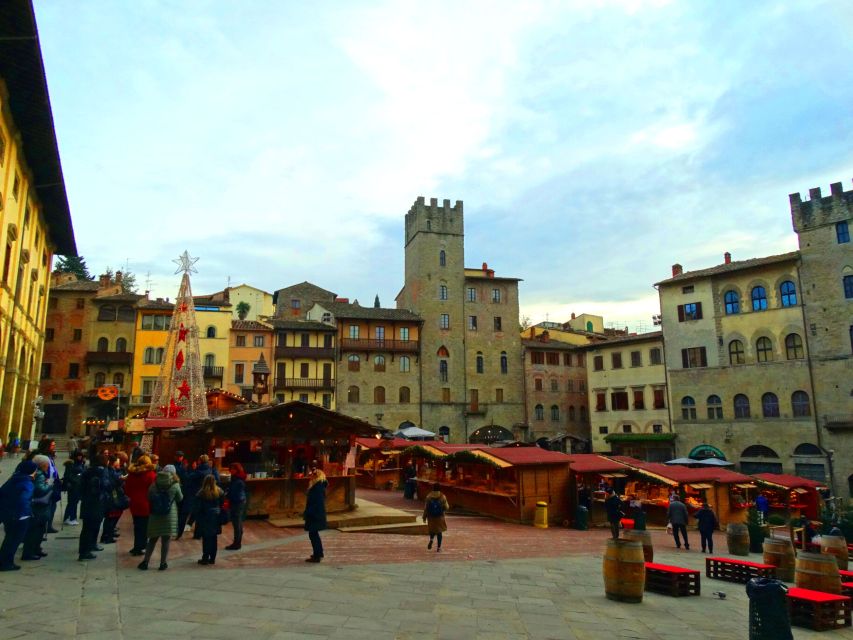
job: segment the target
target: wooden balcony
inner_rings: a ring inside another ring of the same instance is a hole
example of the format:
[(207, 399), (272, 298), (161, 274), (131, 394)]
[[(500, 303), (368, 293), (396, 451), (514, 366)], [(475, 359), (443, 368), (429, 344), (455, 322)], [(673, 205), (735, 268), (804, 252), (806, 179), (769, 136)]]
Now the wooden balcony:
[(342, 351), (351, 351), (370, 352), (374, 351), (404, 353), (419, 353), (419, 341), (415, 340), (402, 341), (400, 340), (392, 340), (341, 338), (340, 343)]
[(218, 379), (222, 380), (224, 375), (224, 366), (203, 366), (203, 377), (206, 379)]
[(299, 378), (283, 378), (276, 380), (273, 386), (275, 391), (297, 389), (322, 390), (334, 390), (335, 382), (331, 379)]
[(334, 359), (335, 355), (335, 348), (315, 347), (286, 347), (276, 346), (274, 355), (275, 359), (299, 358), (318, 359)]
[(96, 364), (131, 366), (133, 361), (133, 352), (103, 352), (99, 351), (91, 352), (86, 352), (85, 360), (87, 365)]

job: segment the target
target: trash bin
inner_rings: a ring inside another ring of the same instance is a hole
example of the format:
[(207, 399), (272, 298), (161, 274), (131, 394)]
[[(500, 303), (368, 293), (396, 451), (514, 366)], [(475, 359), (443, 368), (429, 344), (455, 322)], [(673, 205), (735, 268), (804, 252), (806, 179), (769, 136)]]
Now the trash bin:
[(588, 530), (589, 515), (588, 510), (584, 505), (578, 505), (575, 511), (574, 528), (583, 531)]
[(547, 503), (543, 501), (536, 502), (536, 508), (534, 526), (538, 528), (548, 528), (548, 512)]
[(753, 578), (746, 584), (746, 590), (749, 600), (749, 640), (793, 640), (786, 598), (787, 588), (781, 581), (775, 579), (761, 578)]

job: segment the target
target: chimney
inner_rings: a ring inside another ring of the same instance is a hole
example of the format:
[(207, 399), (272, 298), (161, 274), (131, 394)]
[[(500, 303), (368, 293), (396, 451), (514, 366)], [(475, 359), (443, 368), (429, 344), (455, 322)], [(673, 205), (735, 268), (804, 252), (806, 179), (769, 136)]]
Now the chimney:
[(576, 319), (576, 315), (573, 311), (571, 314), (571, 318), (572, 320)]
[(120, 271), (116, 271), (115, 276), (115, 283), (117, 284), (121, 284), (122, 282), (122, 272)]
[(99, 277), (99, 285), (101, 288), (105, 288), (109, 286), (110, 284), (110, 276), (107, 274), (101, 274)]
[(683, 271), (683, 268), (681, 264), (676, 263), (672, 265), (672, 276), (674, 277), (682, 275)]
[(724, 263), (726, 264), (730, 264), (731, 262), (731, 253), (729, 252), (725, 252), (724, 255)]

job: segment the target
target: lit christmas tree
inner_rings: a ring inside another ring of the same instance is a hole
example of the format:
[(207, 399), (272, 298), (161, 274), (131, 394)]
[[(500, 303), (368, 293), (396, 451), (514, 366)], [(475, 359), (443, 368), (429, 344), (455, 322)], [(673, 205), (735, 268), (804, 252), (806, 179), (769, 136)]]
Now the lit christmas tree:
[(193, 266), (199, 258), (191, 258), (186, 250), (175, 262), (180, 267), (174, 272), (183, 274), (171, 321), (160, 374), (155, 386), (148, 414), (150, 418), (170, 418), (194, 421), (207, 418), (208, 414), (202, 364), (199, 352), (198, 333), (189, 274), (197, 271)]

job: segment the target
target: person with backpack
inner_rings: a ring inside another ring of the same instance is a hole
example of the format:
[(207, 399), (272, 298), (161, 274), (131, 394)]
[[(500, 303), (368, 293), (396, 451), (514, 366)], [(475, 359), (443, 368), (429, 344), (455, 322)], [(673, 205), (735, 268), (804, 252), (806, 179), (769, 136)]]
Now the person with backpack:
[(4, 527), (4, 537), (0, 549), (0, 571), (9, 571), (20, 570), (21, 566), (14, 563), (14, 558), (20, 545), (23, 541), (32, 519), (32, 498), (34, 487), (34, 477), (39, 468), (34, 462), (25, 460), (19, 464), (14, 473), (0, 488), (0, 514)]
[(204, 480), (201, 489), (196, 497), (194, 511), (197, 530), (202, 538), (202, 557), (197, 563), (201, 565), (214, 565), (218, 547), (217, 543), (218, 536), (221, 532), (222, 517), (225, 494), (217, 485), (213, 475), (207, 475)]
[(227, 497), (229, 505), (228, 514), (233, 527), (234, 537), (232, 544), (225, 547), (226, 550), (238, 550), (241, 548), (243, 532), (243, 523), (245, 519), (248, 497), (248, 493), (246, 483), (246, 473), (243, 467), (240, 463), (235, 462), (231, 464), (230, 469), (231, 478), (227, 490)]
[(306, 499), (306, 507), (303, 513), (305, 523), (304, 528), (307, 532), (312, 545), (312, 554), (305, 562), (320, 563), (324, 555), (322, 543), (319, 532), (327, 528), (325, 494), (328, 483), (324, 472), (316, 468), (312, 468), (310, 472), (310, 479)]
[[(195, 469), (188, 473), (185, 487), (184, 498), (184, 503), (181, 509), (186, 509), (188, 516), (186, 524), (193, 527), (195, 523), (194, 514), (194, 504), (196, 497), (202, 486), (205, 479), (208, 475), (212, 475), (218, 484), (219, 478), (218, 472), (209, 464), (209, 458), (206, 454), (199, 457)], [(193, 531), (193, 539), (201, 539), (201, 534), (196, 530)], [(183, 530), (177, 531), (177, 540), (183, 535)]]
[(85, 470), (84, 453), (79, 449), (74, 451), (69, 459), (64, 462), (64, 472), (62, 480), (62, 488), (67, 494), (67, 503), (63, 518), (63, 524), (70, 526), (75, 526), (79, 524), (77, 517), (81, 491), (82, 481), (82, 477)]
[(435, 483), (432, 490), (426, 497), (426, 501), (422, 519), (428, 524), (429, 540), (427, 550), (432, 548), (434, 539), (437, 539), (437, 545), (436, 552), (440, 552), (443, 538), (443, 534), (447, 529), (445, 514), (449, 507), (448, 501), (440, 490), (440, 483)]
[(149, 488), (148, 494), (150, 506), (150, 513), (147, 525), (147, 533), (148, 539), (143, 560), (138, 565), (139, 570), (147, 570), (149, 562), (158, 540), (160, 540), (161, 546), (159, 570), (164, 571), (168, 568), (167, 560), (171, 536), (175, 534), (178, 521), (178, 511), (176, 503), (184, 499), (174, 465), (166, 465), (157, 475), (155, 481)]
[(148, 495), (149, 488), (154, 483), (156, 476), (155, 466), (147, 455), (143, 454), (129, 467), (127, 478), (125, 482), (125, 492), (130, 502), (129, 506), (133, 521), (134, 543), (129, 555), (140, 556), (144, 554), (147, 543), (147, 526), (150, 513), (150, 505)]
[(79, 540), (78, 560), (89, 560), (97, 558), (92, 552), (103, 550), (97, 543), (99, 531), (109, 504), (111, 483), (105, 467), (107, 463), (104, 454), (98, 454), (92, 459), (90, 467), (86, 469), (82, 477), (81, 498), (81, 513), (83, 524)]

